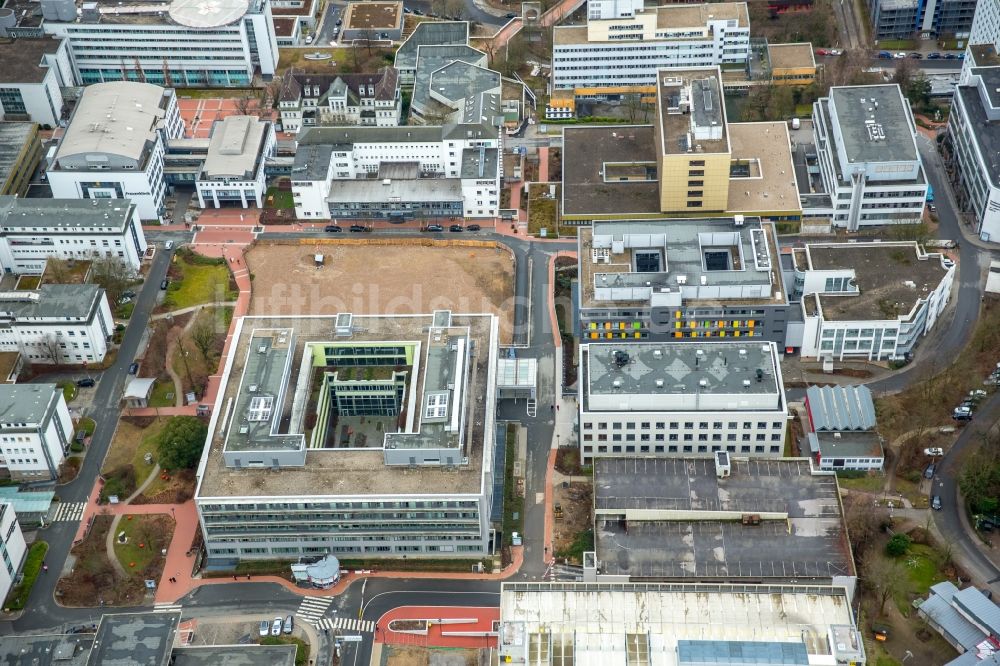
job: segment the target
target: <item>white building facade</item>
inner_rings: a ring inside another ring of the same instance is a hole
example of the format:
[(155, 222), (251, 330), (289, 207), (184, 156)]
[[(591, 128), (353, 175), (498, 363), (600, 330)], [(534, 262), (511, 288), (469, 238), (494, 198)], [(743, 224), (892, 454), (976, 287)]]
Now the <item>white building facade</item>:
[[(672, 67), (721, 66), (725, 69), (746, 67), (750, 56), (750, 35), (749, 20), (746, 3), (715, 3), (699, 5), (669, 5), (646, 10), (636, 8), (631, 15), (626, 7), (621, 9), (622, 17), (590, 19), (586, 26), (557, 26), (553, 30), (552, 81), (555, 90), (579, 87), (642, 86), (655, 85), (657, 70)], [(602, 13), (619, 11), (601, 8)]]
[(0, 594), (5, 600), (13, 585), (14, 581), (22, 563), (27, 549), (25, 540), (14, 510), (13, 503), (3, 502), (0, 506), (0, 561)]
[(897, 84), (886, 85), (833, 87), (829, 96), (813, 103), (814, 137), (823, 184), (833, 203), (832, 226), (855, 232), (863, 227), (896, 224), (914, 224), (920, 221), (926, 201), (928, 185), (916, 143), (916, 126), (908, 103)]
[(955, 167), (957, 183), (956, 193), (960, 207), (973, 213), (977, 221), (977, 231), (981, 239), (989, 241), (1000, 240), (1000, 171), (994, 158), (1000, 150), (1000, 95), (996, 92), (1000, 84), (1000, 67), (971, 68), (955, 89), (948, 123), (952, 154), (951, 162)]
[(10, 196), (0, 196), (0, 267), (6, 273), (42, 275), (47, 258), (74, 259), (117, 258), (133, 271), (138, 272), (147, 245), (134, 205), (128, 200), (23, 199)]
[(243, 208), (250, 206), (263, 207), (263, 197), (266, 189), (265, 164), (267, 159), (274, 156), (277, 146), (273, 123), (250, 116), (230, 116), (214, 124), (207, 155), (196, 182), (196, 191), (200, 207), (219, 207), (228, 203), (238, 205)]
[[(0, 45), (0, 61), (8, 63), (0, 75), (0, 119), (13, 120), (29, 120), (43, 126), (52, 127), (58, 126), (64, 102), (61, 89), (73, 85), (73, 72), (67, 39), (41, 38), (20, 38), (9, 43)], [(27, 58), (26, 68), (18, 68), (12, 63), (21, 62)], [(18, 49), (18, 54), (8, 56), (4, 54)]]
[(91, 284), (43, 285), (36, 291), (0, 292), (0, 351), (18, 351), (28, 363), (76, 366), (101, 362), (108, 352), (114, 329), (114, 323), (107, 297), (103, 289)]
[(760, 457), (780, 457), (783, 453), (787, 411), (776, 343), (762, 341), (751, 343), (712, 342), (698, 343), (636, 343), (580, 345), (580, 368), (583, 391), (579, 412), (581, 460), (590, 461), (595, 457), (634, 454), (667, 457), (711, 456), (717, 451)]
[(11, 479), (17, 481), (41, 481), (55, 479), (71, 443), (73, 434), (73, 424), (61, 388), (54, 384), (22, 384), (18, 385), (0, 385), (0, 403), (9, 406), (0, 418), (0, 453), (2, 457), (0, 468), (5, 468)]
[(180, 116), (174, 91), (146, 83), (116, 82), (90, 85), (85, 88), (47, 172), (54, 198), (81, 199), (131, 199), (141, 220), (158, 220), (163, 213), (166, 188), (163, 172), (166, 139), (182, 137), (183, 122)]
[(78, 85), (127, 80), (148, 82), (169, 87), (207, 87), (250, 86), (256, 70), (267, 80), (275, 73), (278, 57), (278, 49), (269, 0), (221, 0), (211, 3), (202, 3), (191, 0), (175, 0), (164, 6), (133, 2), (111, 5), (84, 3), (78, 13), (74, 0), (58, 0), (52, 3), (43, 3), (44, 29), (47, 33), (69, 38)]

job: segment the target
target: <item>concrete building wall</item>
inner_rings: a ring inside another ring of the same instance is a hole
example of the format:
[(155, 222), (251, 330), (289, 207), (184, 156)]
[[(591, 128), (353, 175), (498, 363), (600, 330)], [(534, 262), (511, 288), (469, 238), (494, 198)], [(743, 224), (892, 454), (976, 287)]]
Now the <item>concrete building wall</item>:
[(0, 594), (5, 600), (13, 585), (13, 582), (23, 562), (27, 549), (26, 544), (22, 531), (11, 503), (0, 503)]
[[(691, 214), (695, 215), (710, 211), (725, 211), (728, 207), (730, 164), (730, 155), (726, 153), (712, 154), (692, 152), (675, 155), (663, 155), (660, 176), (660, 210), (664, 212)], [(701, 205), (692, 205), (701, 201)], [(668, 136), (667, 141), (674, 140)]]

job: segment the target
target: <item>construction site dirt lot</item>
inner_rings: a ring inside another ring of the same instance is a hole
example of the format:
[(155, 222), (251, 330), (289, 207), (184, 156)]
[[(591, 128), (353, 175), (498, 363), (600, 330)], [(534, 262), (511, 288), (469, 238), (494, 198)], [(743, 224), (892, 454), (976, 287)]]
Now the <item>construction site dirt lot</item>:
[[(426, 314), (438, 309), (449, 309), (456, 313), (493, 313), (499, 315), (501, 343), (508, 343), (512, 338), (514, 303), (514, 261), (507, 249), (421, 244), (283, 244), (259, 243), (246, 254), (246, 262), (253, 280), (250, 316), (329, 315), (344, 312), (359, 314)], [(323, 264), (317, 268), (317, 254), (323, 254)]]
[(414, 646), (386, 646), (387, 658), (383, 661), (388, 666), (483, 666), (489, 663), (486, 651), (471, 649), (459, 649), (453, 648), (434, 650), (436, 649)]
[(592, 484), (588, 481), (581, 481), (579, 476), (573, 478), (573, 482), (569, 481), (570, 477), (557, 476), (553, 497), (553, 510), (557, 504), (561, 507), (563, 518), (560, 520), (554, 515), (553, 546), (555, 554), (568, 551), (578, 534), (593, 527), (592, 508)]

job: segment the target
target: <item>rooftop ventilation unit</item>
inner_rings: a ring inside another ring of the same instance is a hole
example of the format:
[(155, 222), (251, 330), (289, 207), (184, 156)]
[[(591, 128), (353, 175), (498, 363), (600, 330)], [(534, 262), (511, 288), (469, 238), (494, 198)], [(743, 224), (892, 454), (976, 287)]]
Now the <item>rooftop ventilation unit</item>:
[(656, 358), (661, 358), (662, 356), (662, 351), (659, 349), (655, 349), (653, 352), (653, 356)]
[(256, 393), (258, 390), (258, 385), (256, 384), (252, 384), (248, 386), (247, 391), (250, 393)]
[(659, 388), (663, 388), (664, 386), (664, 380), (662, 379), (656, 379), (655, 382), (655, 386)]
[(731, 472), (731, 463), (728, 451), (717, 451), (715, 454), (715, 469), (717, 478), (725, 478), (730, 476)]
[(708, 380), (706, 379), (700, 379), (699, 382), (699, 386), (703, 388), (707, 388), (708, 386)]
[(734, 216), (734, 225), (737, 226), (743, 226), (745, 222), (745, 218), (743, 214), (738, 214)]
[(268, 349), (267, 345), (260, 345), (257, 350), (259, 354), (266, 354)]

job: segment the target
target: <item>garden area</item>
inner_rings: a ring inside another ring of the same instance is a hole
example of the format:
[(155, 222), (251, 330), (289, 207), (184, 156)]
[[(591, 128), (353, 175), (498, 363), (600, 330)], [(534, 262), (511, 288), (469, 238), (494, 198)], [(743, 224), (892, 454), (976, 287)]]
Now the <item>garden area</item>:
[(238, 294), (238, 290), (231, 276), (224, 259), (203, 257), (185, 248), (181, 248), (175, 252), (173, 261), (168, 271), (169, 285), (162, 305), (156, 309), (161, 312), (184, 308), (205, 303), (234, 301)]
[(561, 185), (554, 184), (555, 193), (553, 197), (548, 184), (538, 183), (530, 183), (527, 200), (528, 234), (534, 236), (542, 236), (544, 231), (544, 235), (551, 238), (558, 237), (559, 233), (558, 226), (558, 207)]
[(296, 645), (295, 666), (305, 666), (313, 662), (309, 659), (310, 650), (309, 645), (301, 639), (291, 636), (274, 636), (262, 637), (260, 640), (260, 645), (270, 646), (285, 645)]
[(114, 518), (108, 515), (97, 515), (86, 537), (70, 551), (76, 562), (71, 572), (58, 581), (55, 594), (61, 604), (73, 607), (116, 606), (134, 606), (142, 604), (147, 593), (144, 580), (159, 580), (166, 560), (160, 552), (169, 545), (175, 522), (167, 515), (134, 516), (130, 522), (124, 518), (119, 521), (118, 533), (125, 531), (128, 543), (119, 543), (118, 534), (112, 536), (112, 550), (114, 561), (108, 558), (108, 537)]
[(21, 582), (11, 589), (3, 606), (5, 612), (18, 611), (24, 609), (34, 585), (41, 571), (48, 548), (48, 544), (43, 541), (37, 541), (29, 547), (21, 572), (23, 576)]
[[(291, 209), (295, 207), (293, 196), (290, 186), (290, 181), (286, 181), (278, 186), (272, 186), (266, 191), (264, 199), (264, 204), (266, 208), (286, 209)], [(283, 183), (286, 187), (280, 187)]]

